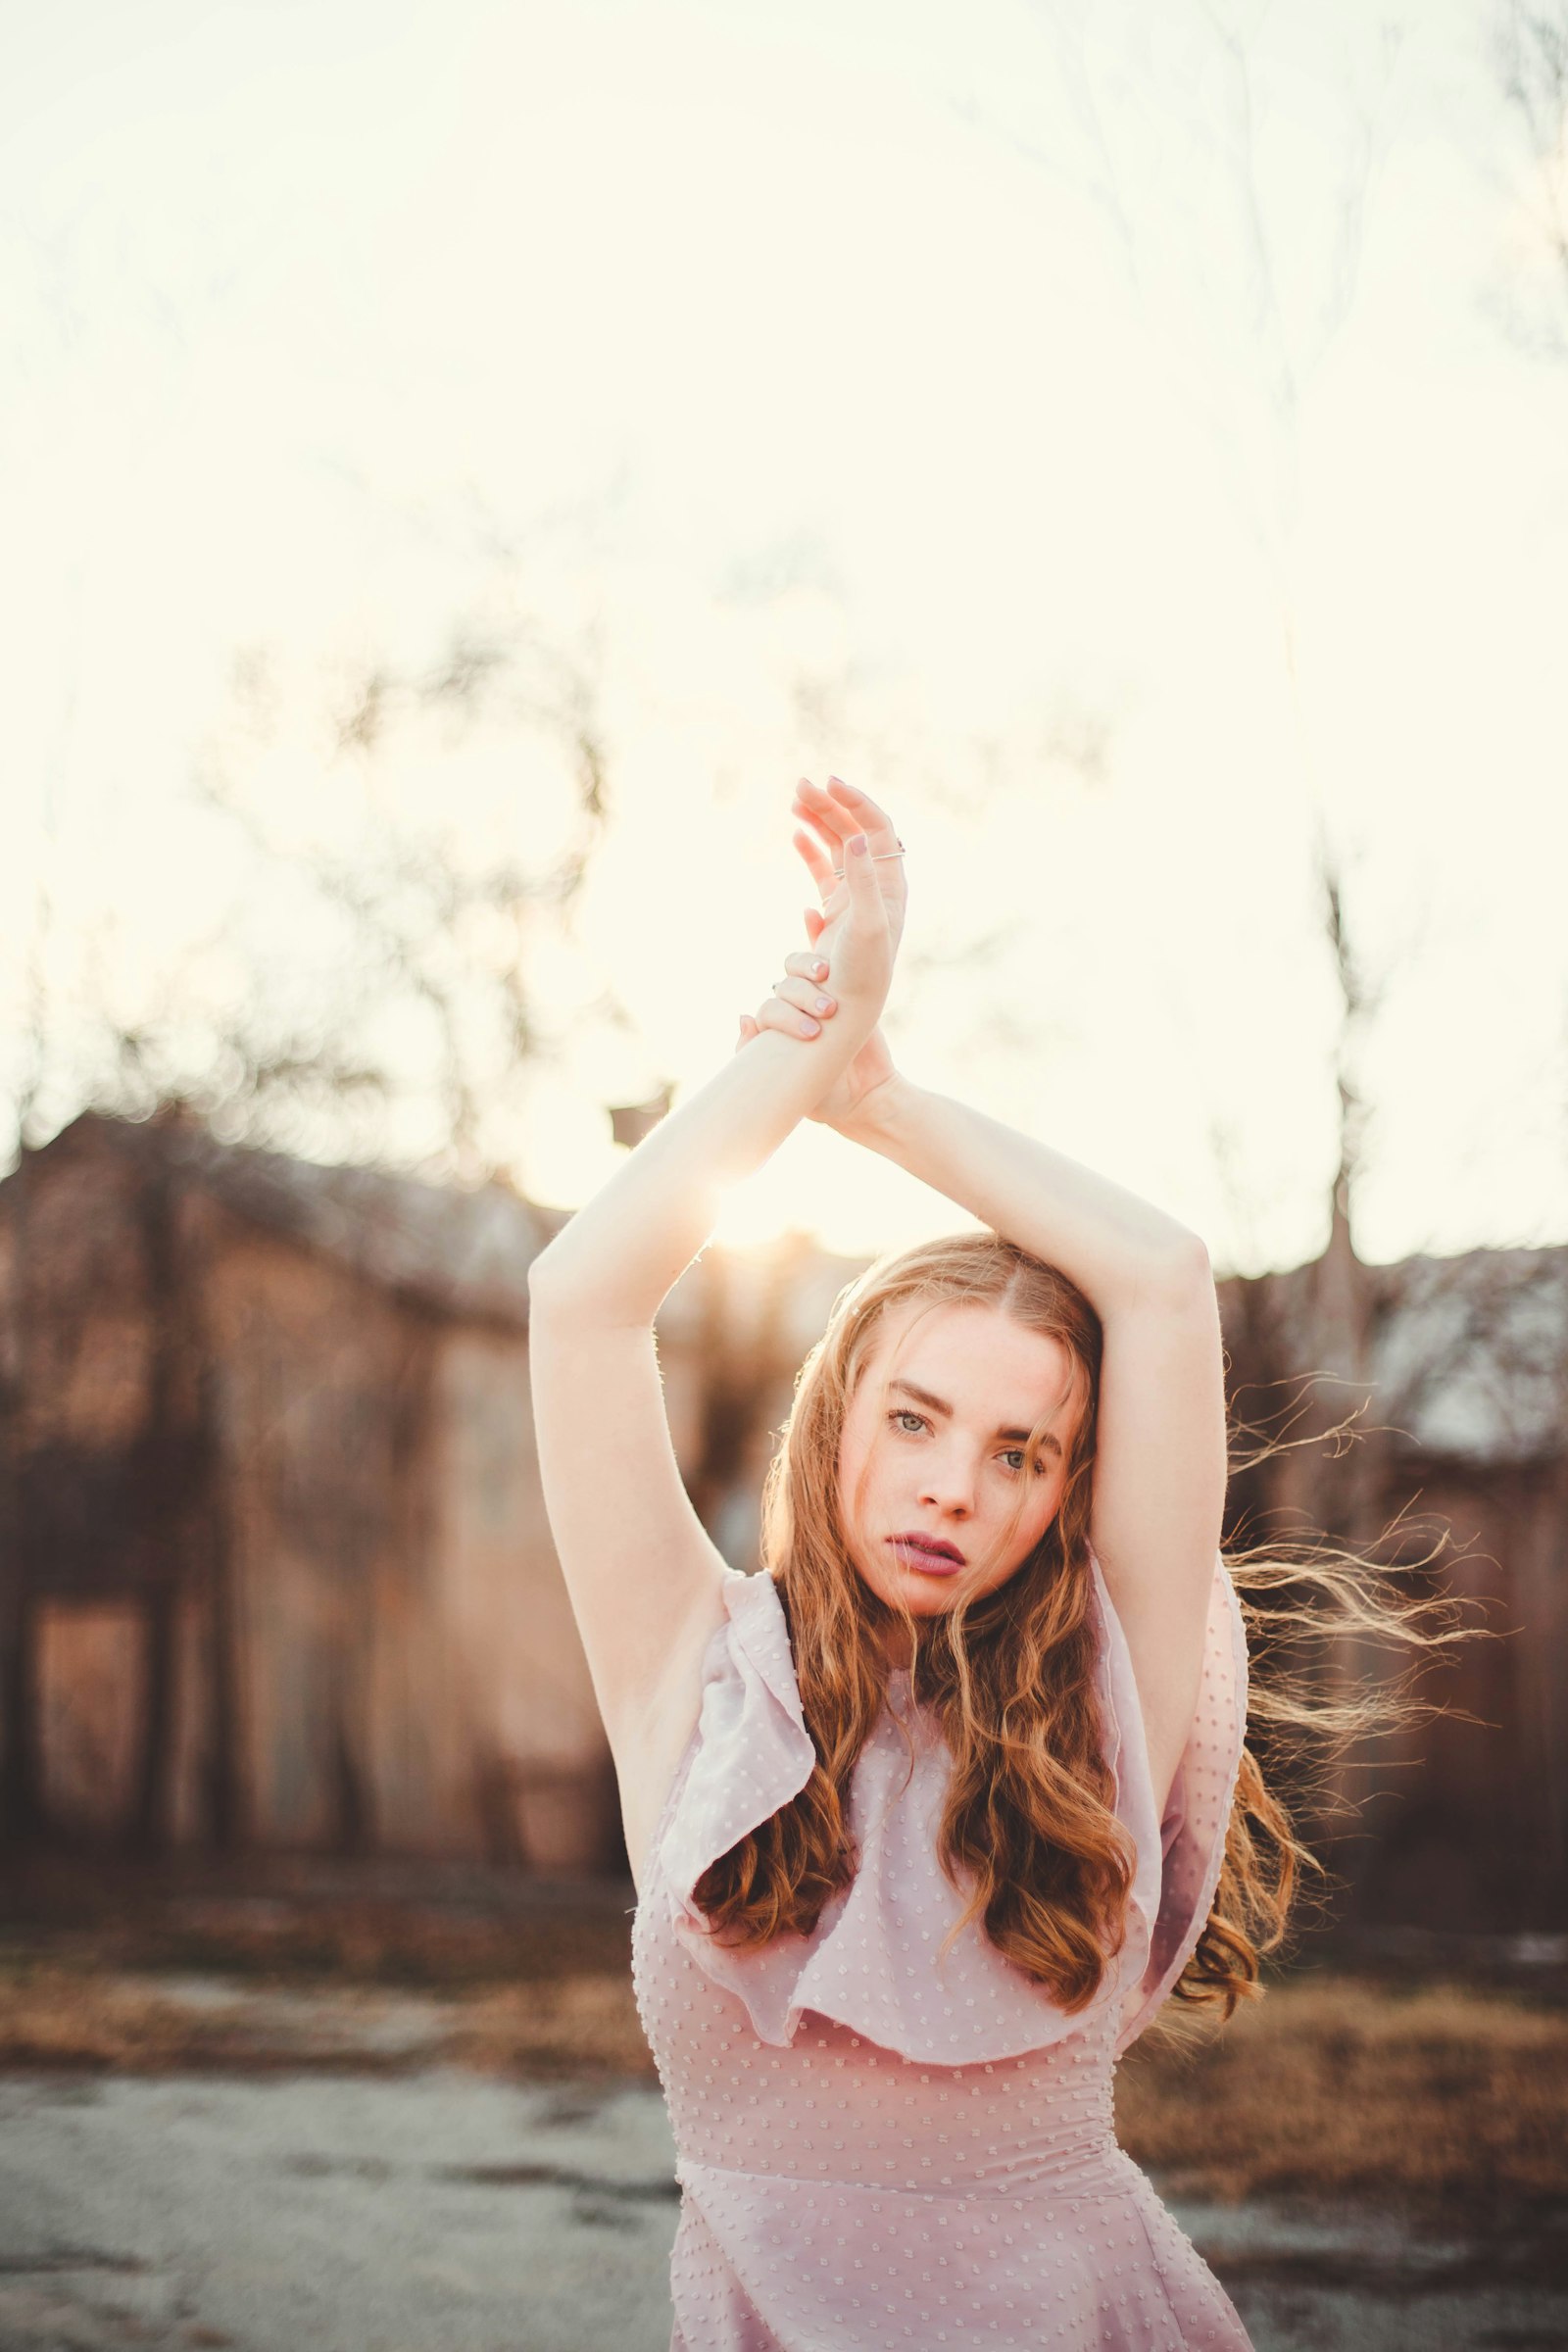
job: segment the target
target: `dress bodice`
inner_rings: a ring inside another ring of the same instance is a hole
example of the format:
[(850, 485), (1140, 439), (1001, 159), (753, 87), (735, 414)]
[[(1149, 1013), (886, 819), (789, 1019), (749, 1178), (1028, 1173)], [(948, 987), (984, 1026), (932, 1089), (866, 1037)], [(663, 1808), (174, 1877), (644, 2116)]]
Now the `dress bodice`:
[[(747, 1952), (727, 1949), (710, 1935), (692, 1893), (709, 1865), (796, 1795), (813, 1768), (780, 1595), (768, 1577), (726, 1576), (725, 1614), (705, 1657), (700, 1718), (654, 1835), (632, 1939), (637, 2000), (668, 2101), (685, 2199), (673, 2266), (677, 2352), (746, 2352), (940, 2342), (948, 2299), (960, 2295), (974, 2336), (991, 2344), (1247, 2348), (1247, 2339), (1221, 2290), (1113, 2137), (1113, 2063), (1157, 2011), (1195, 1947), (1214, 1895), (1245, 1732), (1247, 1653), (1238, 1600), (1223, 1562), (1215, 1561), (1200, 1702), (1162, 1821), (1155, 1810), (1131, 1656), (1096, 1561), (1099, 1696), (1118, 1813), (1138, 1848), (1122, 1944), (1091, 2004), (1071, 2016), (993, 1946), (976, 1919), (938, 1956), (965, 1899), (939, 1867), (934, 1840), (951, 1761), (933, 1714), (912, 1704), (907, 1674), (893, 1675), (883, 1714), (858, 1759), (850, 1797), (858, 1874), (825, 1907), (815, 1929)], [(1152, 2332), (1113, 2334), (1093, 2318), (1107, 2247), (1125, 2251), (1128, 2310), (1148, 2304)], [(1037, 2290), (1058, 2332), (1034, 2334), (1022, 2320)], [(888, 2289), (870, 2295), (868, 2264)]]

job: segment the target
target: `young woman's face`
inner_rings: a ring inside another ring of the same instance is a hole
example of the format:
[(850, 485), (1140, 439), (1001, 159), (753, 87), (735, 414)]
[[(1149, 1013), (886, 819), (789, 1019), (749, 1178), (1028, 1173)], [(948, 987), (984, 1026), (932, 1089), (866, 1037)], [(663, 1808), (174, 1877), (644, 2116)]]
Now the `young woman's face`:
[[(871, 1590), (891, 1604), (901, 1598), (914, 1617), (934, 1617), (1004, 1584), (1035, 1547), (1059, 1508), (1078, 1413), (1072, 1360), (1062, 1343), (1025, 1328), (991, 1306), (958, 1301), (937, 1307), (911, 1301), (886, 1312), (846, 1416), (839, 1455), (840, 1514), (855, 1566)], [(1029, 1431), (1045, 1417), (1049, 1434), (1030, 1463), (1024, 1448)], [(1023, 1510), (1010, 1537), (1006, 1529), (1022, 1493)]]

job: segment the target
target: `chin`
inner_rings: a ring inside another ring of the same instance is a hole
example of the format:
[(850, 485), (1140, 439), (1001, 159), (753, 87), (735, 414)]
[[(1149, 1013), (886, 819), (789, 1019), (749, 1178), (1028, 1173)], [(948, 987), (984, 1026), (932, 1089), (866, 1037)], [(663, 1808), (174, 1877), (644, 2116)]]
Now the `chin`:
[(911, 1579), (909, 1585), (904, 1589), (902, 1597), (911, 1616), (916, 1618), (931, 1617), (947, 1613), (956, 1605), (956, 1595), (949, 1585), (932, 1590), (917, 1580)]

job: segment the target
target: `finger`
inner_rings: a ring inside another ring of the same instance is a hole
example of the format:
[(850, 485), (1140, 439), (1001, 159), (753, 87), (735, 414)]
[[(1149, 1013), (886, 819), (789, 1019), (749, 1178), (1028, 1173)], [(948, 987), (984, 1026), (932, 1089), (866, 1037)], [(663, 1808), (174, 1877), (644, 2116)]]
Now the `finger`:
[[(799, 825), (794, 833), (793, 840), (808, 863), (813, 867), (813, 872), (830, 871), (836, 860), (823, 839), (804, 823)], [(799, 815), (803, 813), (799, 808), (795, 811)]]
[(743, 1047), (759, 1034), (758, 1024), (750, 1015), (742, 1014), (739, 1019), (739, 1036), (734, 1050), (738, 1053)]
[[(844, 876), (845, 844), (857, 831), (867, 833), (871, 851), (886, 853), (898, 847), (898, 837), (888, 821), (867, 799), (864, 817), (837, 804), (827, 803), (832, 814), (797, 804), (797, 814), (806, 814), (829, 846), (828, 868), (835, 882)], [(809, 835), (801, 834), (798, 839), (810, 839)]]
[(808, 982), (825, 982), (828, 976), (828, 964), (824, 958), (804, 951), (795, 951), (785, 956), (785, 970)]
[(836, 1008), (836, 1001), (831, 994), (823, 991), (814, 980), (791, 976), (774, 983), (774, 995), (806, 1012), (822, 1019), (829, 1018)]
[(884, 928), (887, 920), (887, 908), (877, 879), (867, 834), (856, 831), (846, 842), (846, 871), (851, 894), (851, 907), (858, 926), (869, 922), (876, 928)]
[(807, 816), (839, 850), (847, 833), (858, 829), (858, 817), (850, 817), (829, 793), (803, 778), (797, 785), (795, 799), (797, 813)]
[(870, 796), (836, 776), (829, 776), (829, 788), (836, 800), (851, 812), (854, 821), (848, 829), (852, 831), (858, 827), (868, 832), (884, 829), (891, 835), (894, 831), (891, 818)]
[(827, 918), (818, 907), (807, 907), (804, 911), (808, 938), (814, 947), (826, 925)]
[(804, 779), (796, 795), (806, 812), (840, 845), (858, 829), (879, 836), (872, 847), (885, 848), (897, 838), (892, 822), (884, 810), (867, 795), (834, 777), (827, 792)]
[(758, 1008), (756, 1018), (759, 1026), (773, 1028), (798, 1039), (812, 1039), (820, 1034), (822, 1023), (813, 1015), (775, 996), (765, 1000)]
[(805, 861), (818, 890), (824, 897), (829, 896), (836, 886), (838, 878), (834, 871), (832, 860), (814, 837), (802, 828), (793, 834), (794, 844)]

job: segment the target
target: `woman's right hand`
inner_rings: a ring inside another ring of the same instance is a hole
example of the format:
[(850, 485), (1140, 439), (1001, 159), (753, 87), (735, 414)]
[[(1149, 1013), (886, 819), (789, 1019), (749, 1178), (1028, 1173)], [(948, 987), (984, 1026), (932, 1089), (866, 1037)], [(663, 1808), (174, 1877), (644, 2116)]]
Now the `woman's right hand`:
[[(863, 1110), (868, 1097), (898, 1074), (880, 1026), (876, 1026), (834, 1083), (806, 1115), (848, 1134)], [(805, 1011), (816, 1005), (827, 983), (815, 977), (819, 960), (812, 953), (797, 952), (785, 957), (786, 977), (754, 1015), (741, 1015), (738, 1052), (766, 1026), (801, 1039), (803, 1032), (795, 1007)], [(808, 915), (808, 925), (821, 925), (822, 917), (813, 911)], [(836, 1006), (819, 1018), (833, 1019)]]

